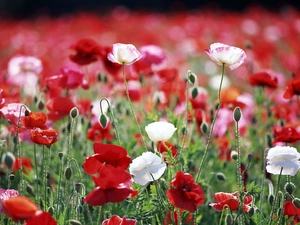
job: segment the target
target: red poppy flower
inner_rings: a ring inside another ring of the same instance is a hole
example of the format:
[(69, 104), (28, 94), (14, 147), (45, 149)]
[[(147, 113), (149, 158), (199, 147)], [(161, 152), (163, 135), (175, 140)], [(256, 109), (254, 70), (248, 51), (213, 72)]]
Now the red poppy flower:
[(83, 165), (85, 172), (89, 174), (94, 174), (100, 171), (100, 170), (103, 165), (110, 165), (116, 168), (119, 168), (125, 170), (127, 169), (131, 161), (131, 159), (127, 154), (127, 150), (123, 147), (111, 144), (108, 144), (94, 143), (94, 152), (95, 154), (91, 156), (86, 158)]
[(4, 106), (5, 102), (5, 98), (2, 96), (3, 90), (4, 89), (0, 88), (0, 109)]
[[(169, 211), (167, 215), (167, 216), (164, 220), (164, 225), (168, 225), (172, 224), (176, 225), (181, 224), (186, 224), (190, 225), (195, 224), (194, 222), (193, 215), (190, 213), (188, 213), (186, 217), (183, 219), (185, 220), (181, 222), (183, 223), (179, 223), (178, 220), (178, 214), (177, 210), (174, 210), (174, 214), (173, 217)], [(180, 214), (181, 214), (180, 218), (182, 219), (183, 218), (182, 211), (183, 210), (180, 210)]]
[(53, 144), (58, 141), (58, 136), (57, 132), (53, 129), (51, 128), (47, 130), (43, 130), (39, 128), (35, 128), (31, 131), (30, 135), (30, 139), (35, 143), (43, 145), (49, 146)]
[(87, 134), (87, 138), (92, 141), (102, 142), (104, 140), (111, 141), (113, 140), (113, 136), (110, 132), (111, 127), (111, 123), (109, 121), (106, 128), (103, 128), (97, 120), (92, 126), (92, 127), (88, 129)]
[(87, 65), (93, 62), (97, 61), (98, 57), (100, 54), (100, 47), (97, 42), (91, 39), (87, 38), (82, 38), (84, 39), (80, 39), (76, 44), (73, 44), (70, 48), (70, 49), (75, 50), (75, 54), (69, 55), (69, 58), (74, 62), (80, 65)]
[(283, 95), (284, 98), (286, 99), (290, 99), (295, 95), (300, 95), (300, 79), (298, 78), (292, 78), (289, 82)]
[(288, 218), (294, 217), (294, 224), (296, 224), (300, 222), (300, 209), (296, 208), (292, 202), (293, 201), (286, 201), (284, 204), (284, 215), (287, 216), (288, 216)]
[(178, 69), (174, 68), (165, 68), (167, 69), (162, 69), (158, 71), (156, 71), (157, 75), (162, 79), (166, 81), (174, 81), (178, 76)]
[(42, 211), (43, 210), (38, 210), (31, 218), (27, 219), (25, 224), (23, 225), (57, 225), (57, 223), (51, 215), (50, 213)]
[(198, 206), (202, 205), (204, 203), (205, 199), (203, 191), (200, 185), (195, 182), (193, 176), (187, 173), (183, 173), (182, 171), (178, 171), (175, 177), (170, 183), (170, 185), (174, 186), (174, 187), (167, 190), (166, 194), (168, 198), (168, 199), (172, 205), (181, 209), (186, 210), (190, 212), (194, 212)]
[[(215, 201), (216, 199), (217, 203), (211, 203), (210, 206), (217, 211), (221, 211), (226, 208), (230, 208), (230, 210), (234, 211), (238, 210), (239, 207), (239, 203), (238, 192), (232, 193), (219, 192), (215, 193)], [(250, 210), (250, 206), (248, 205), (252, 202), (252, 198), (250, 196), (246, 196), (244, 199), (243, 209), (246, 213), (247, 212)]]
[(39, 209), (33, 201), (28, 198), (24, 196), (15, 196), (17, 197), (13, 197), (6, 200), (2, 200), (1, 202), (3, 210), (4, 213), (14, 221), (16, 222), (20, 220), (25, 220), (31, 218)]
[(28, 116), (24, 116), (23, 118), (23, 122), (24, 126), (28, 129), (32, 129), (36, 127), (43, 129), (46, 129), (47, 115), (45, 113), (41, 112), (29, 112)]
[[(22, 169), (23, 173), (28, 174), (29, 174), (32, 169), (32, 159), (24, 157), (21, 158)], [(19, 158), (18, 159), (16, 156), (15, 161), (13, 165), (13, 169), (15, 173), (16, 172), (18, 171), (20, 167)]]
[(160, 152), (163, 156), (165, 162), (169, 161), (168, 160), (168, 157), (165, 157), (169, 155), (168, 152), (170, 151), (173, 158), (176, 158), (178, 155), (178, 151), (176, 147), (175, 146), (168, 142), (163, 142), (159, 141), (157, 144), (157, 148), (158, 152)]
[(278, 82), (277, 77), (271, 76), (269, 73), (265, 72), (258, 72), (260, 73), (256, 73), (250, 76), (249, 77), (249, 83), (253, 86), (262, 86), (272, 88), (277, 88), (278, 84)]
[(49, 120), (56, 121), (60, 119), (65, 116), (68, 116), (70, 112), (70, 111), (75, 105), (73, 101), (70, 98), (66, 97), (54, 97), (56, 98), (49, 99), (46, 104), (46, 106), (49, 111), (48, 116)]
[(291, 127), (276, 127), (274, 130), (274, 134), (276, 138), (273, 141), (273, 143), (281, 142), (292, 143), (300, 140), (300, 135), (295, 128)]
[(97, 177), (93, 177), (93, 180), (97, 187), (90, 193), (85, 197), (84, 201), (88, 204), (94, 206), (100, 206), (107, 203), (111, 202), (112, 203), (121, 202), (130, 197), (135, 197), (138, 193), (138, 191), (134, 190), (128, 185), (132, 183), (132, 178), (130, 174), (123, 169), (115, 168), (111, 166), (103, 166), (100, 172), (101, 176)]
[(112, 216), (108, 219), (104, 220), (102, 223), (102, 225), (135, 225), (137, 221), (133, 219), (126, 219), (126, 217), (120, 218), (119, 216), (115, 215)]

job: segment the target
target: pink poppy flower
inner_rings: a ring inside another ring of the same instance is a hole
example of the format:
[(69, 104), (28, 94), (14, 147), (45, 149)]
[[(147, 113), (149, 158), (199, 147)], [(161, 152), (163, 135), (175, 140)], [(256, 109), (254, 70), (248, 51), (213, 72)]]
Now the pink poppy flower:
[(112, 52), (108, 54), (108, 59), (112, 62), (117, 63), (123, 65), (131, 65), (142, 57), (141, 53), (137, 50), (135, 46), (131, 44), (127, 44), (117, 43), (113, 45), (113, 47)]
[(24, 115), (25, 117), (25, 112), (26, 108), (29, 112), (31, 110), (27, 109), (29, 108), (23, 104), (19, 103), (12, 103), (8, 104), (0, 110), (0, 116), (2, 116), (7, 120), (13, 124), (16, 125), (18, 124), (19, 118), (20, 116), (20, 122), (22, 122)]
[[(9, 189), (5, 190), (5, 189), (0, 188), (0, 200), (7, 200), (11, 198), (12, 197), (18, 196), (19, 194), (17, 190)], [(0, 206), (0, 215), (3, 212), (1, 203)]]
[(137, 221), (133, 219), (126, 219), (126, 217), (120, 218), (119, 216), (115, 215), (112, 216), (108, 219), (104, 220), (102, 223), (102, 225), (135, 225)]
[(213, 61), (217, 63), (219, 65), (223, 65), (224, 63), (226, 67), (227, 66), (232, 70), (236, 69), (237, 68), (243, 63), (246, 58), (246, 56), (245, 52), (241, 49), (237, 47), (235, 47), (220, 43), (213, 43), (215, 44), (211, 44), (209, 49), (205, 50), (205, 51)]

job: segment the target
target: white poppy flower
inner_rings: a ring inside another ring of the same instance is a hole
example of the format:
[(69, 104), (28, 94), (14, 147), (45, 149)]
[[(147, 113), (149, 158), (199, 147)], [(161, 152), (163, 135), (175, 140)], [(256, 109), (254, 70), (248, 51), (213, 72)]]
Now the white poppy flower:
[(128, 65), (132, 64), (138, 60), (142, 57), (141, 53), (137, 50), (135, 46), (131, 44), (127, 44), (117, 43), (113, 45), (113, 47), (112, 52), (108, 54), (108, 59), (112, 62), (117, 63), (123, 65)]
[(163, 162), (162, 158), (151, 152), (144, 152), (142, 155), (134, 159), (133, 160), (129, 167), (129, 170), (130, 174), (134, 176), (134, 182), (141, 185), (145, 185), (149, 182), (156, 180), (158, 180), (163, 174), (166, 168), (166, 164), (167, 163)]
[(149, 138), (154, 142), (163, 141), (161, 142), (166, 142), (172, 137), (174, 133), (177, 129), (173, 124), (167, 122), (161, 121), (157, 122), (155, 122), (148, 124), (145, 128)]
[(281, 175), (289, 175), (294, 176), (300, 168), (300, 154), (297, 150), (296, 148), (288, 146), (276, 146), (270, 149), (269, 149), (267, 157), (267, 168), (266, 166), (267, 172), (268, 172), (272, 174), (280, 174), (281, 168), (283, 168)]
[(219, 65), (223, 65), (224, 63), (226, 67), (227, 66), (232, 70), (236, 69), (237, 68), (243, 63), (246, 58), (246, 56), (245, 52), (241, 49), (237, 47), (235, 47), (220, 43), (213, 43), (215, 44), (211, 44), (209, 49), (205, 50), (205, 51), (213, 61), (217, 63)]

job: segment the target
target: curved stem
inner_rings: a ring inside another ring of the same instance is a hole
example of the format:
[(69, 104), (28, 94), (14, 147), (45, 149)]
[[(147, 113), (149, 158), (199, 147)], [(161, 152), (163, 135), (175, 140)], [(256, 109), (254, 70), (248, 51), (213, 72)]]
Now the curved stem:
[(203, 157), (200, 164), (198, 172), (196, 178), (196, 182), (198, 182), (198, 180), (202, 171), (202, 168), (204, 163), (206, 159), (207, 154), (210, 146), (213, 134), (214, 127), (217, 117), (219, 111), (221, 107), (222, 102), (221, 99), (221, 90), (224, 76), (225, 64), (223, 64), (222, 67), (222, 74), (220, 83), (218, 93), (218, 99), (219, 103), (218, 104), (217, 109), (213, 118), (213, 119), (212, 123), (210, 127), (209, 134), (207, 142), (204, 153)]
[(130, 98), (129, 93), (127, 80), (125, 75), (125, 71), (124, 70), (125, 66), (123, 63), (122, 68), (122, 72), (124, 83), (126, 94), (127, 100), (129, 104), (131, 111), (132, 114), (134, 118), (136, 125), (141, 136), (144, 147), (147, 152), (147, 147), (144, 136), (143, 135), (140, 127), (134, 110), (133, 105)]
[(241, 155), (240, 148), (240, 142), (239, 131), (238, 122), (236, 122), (235, 136), (236, 142), (236, 146), (237, 154), (238, 154), (236, 166), (237, 178), (237, 188), (239, 192), (241, 188), (241, 170), (240, 155)]

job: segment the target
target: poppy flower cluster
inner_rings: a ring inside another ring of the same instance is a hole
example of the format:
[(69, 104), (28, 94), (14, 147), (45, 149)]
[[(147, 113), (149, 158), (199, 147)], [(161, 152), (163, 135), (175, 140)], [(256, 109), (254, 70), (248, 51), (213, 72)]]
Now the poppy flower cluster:
[(96, 186), (85, 198), (84, 201), (88, 204), (94, 206), (100, 206), (110, 202), (112, 203), (121, 202), (130, 197), (135, 197), (138, 193), (138, 191), (134, 190), (130, 187), (132, 183), (132, 178), (130, 174), (126, 171), (131, 161), (130, 157), (128, 157), (126, 149), (120, 146), (109, 144), (94, 143), (94, 155), (86, 158), (83, 166), (86, 173), (91, 174), (98, 174), (98, 176), (92, 176), (93, 180)]
[(43, 211), (37, 207), (35, 203), (31, 200), (28, 198), (24, 196), (16, 196), (8, 199), (2, 200), (1, 199), (0, 204), (2, 207), (3, 212), (15, 222), (24, 221), (25, 221), (25, 225), (57, 225), (57, 223), (53, 218), (50, 213)]

